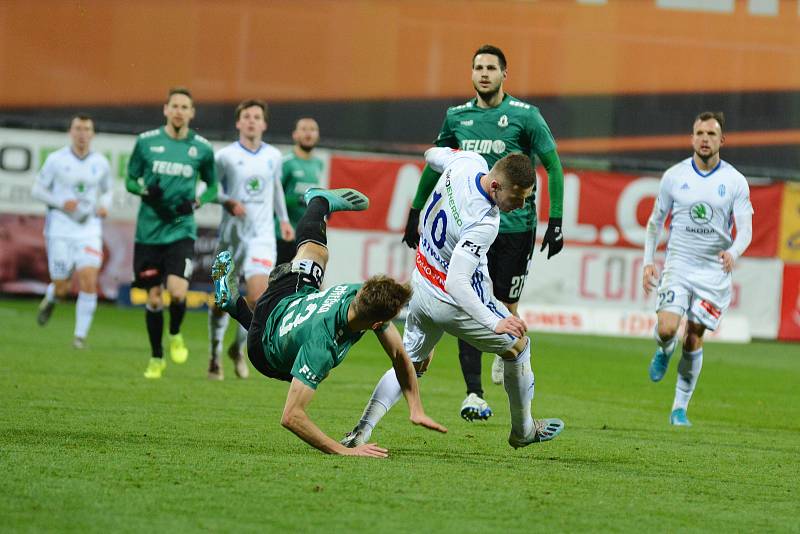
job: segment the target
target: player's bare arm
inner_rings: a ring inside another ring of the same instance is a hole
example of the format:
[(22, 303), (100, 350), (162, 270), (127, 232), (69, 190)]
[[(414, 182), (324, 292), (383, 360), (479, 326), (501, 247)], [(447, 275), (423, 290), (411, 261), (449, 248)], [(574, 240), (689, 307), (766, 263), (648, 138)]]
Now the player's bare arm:
[(447, 429), (426, 415), (420, 398), (416, 372), (412, 363), (404, 349), (399, 331), (392, 323), (388, 323), (387, 327), (382, 331), (375, 332), (386, 353), (392, 361), (393, 367), (402, 391), (409, 406), (410, 419), (413, 424), (443, 433), (447, 432)]
[(658, 273), (654, 264), (648, 264), (643, 267), (643, 272), (642, 285), (645, 295), (648, 295), (656, 288), (658, 279)]
[(377, 458), (384, 458), (388, 456), (388, 450), (377, 446), (375, 443), (366, 444), (353, 448), (345, 447), (325, 434), (307, 415), (306, 409), (314, 395), (315, 390), (294, 377), (290, 385), (281, 421), (281, 425), (289, 430), (310, 445), (327, 454), (333, 454), (357, 456), (365, 456)]

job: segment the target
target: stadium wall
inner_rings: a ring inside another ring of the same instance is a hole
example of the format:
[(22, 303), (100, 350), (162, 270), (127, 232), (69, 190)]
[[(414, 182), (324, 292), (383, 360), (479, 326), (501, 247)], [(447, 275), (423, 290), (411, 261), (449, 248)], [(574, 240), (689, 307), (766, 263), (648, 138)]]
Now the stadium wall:
[[(644, 226), (657, 190), (658, 175), (642, 175), (566, 169), (564, 226), (567, 245), (563, 253), (548, 261), (537, 251), (521, 301), (521, 312), (531, 325), (541, 330), (622, 335), (649, 335), (653, 318), (653, 302), (642, 295), (639, 283)], [(330, 221), (330, 243), (334, 252), (328, 271), (329, 280), (359, 281), (381, 272), (406, 281), (413, 267), (413, 252), (398, 241), (422, 168), (422, 159), (363, 153), (319, 150), (327, 171), (323, 180), (332, 187), (355, 186), (371, 196), (371, 208), (366, 213), (337, 213)], [(800, 188), (779, 182), (750, 183), (755, 211), (753, 245), (738, 263), (734, 281), (734, 299), (723, 327), (715, 337), (730, 341), (758, 338), (800, 339), (800, 267), (797, 263)], [(36, 171), (47, 155), (68, 141), (63, 133), (0, 129), (0, 290), (5, 293), (42, 293), (48, 279), (44, 241), (42, 235), (44, 207), (29, 196)], [(108, 156), (116, 176), (114, 206), (104, 226), (104, 250), (106, 257), (100, 281), (104, 296), (136, 303), (141, 296), (130, 292), (134, 224), (138, 199), (124, 190), (124, 173), (135, 136), (101, 134), (93, 147)], [(201, 306), (207, 298), (208, 272), (216, 245), (215, 232), (221, 213), (218, 206), (207, 206), (197, 212), (200, 233), (196, 246), (198, 265), (192, 287), (200, 291), (192, 301)], [(546, 179), (538, 183), (540, 229), (545, 227), (548, 200)]]

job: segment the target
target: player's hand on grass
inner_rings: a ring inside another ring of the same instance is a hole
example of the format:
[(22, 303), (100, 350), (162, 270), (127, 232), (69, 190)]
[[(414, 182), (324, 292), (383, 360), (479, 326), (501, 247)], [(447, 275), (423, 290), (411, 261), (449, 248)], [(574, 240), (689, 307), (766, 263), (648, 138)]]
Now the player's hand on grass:
[(412, 414), (410, 418), (411, 422), (415, 425), (418, 425), (428, 429), (437, 431), (442, 433), (446, 433), (448, 432), (447, 428), (437, 422), (425, 414), (423, 413), (421, 414)]
[(518, 317), (511, 315), (499, 321), (494, 329), (495, 333), (502, 334), (510, 334), (515, 337), (523, 337), (527, 331), (527, 324)]
[(352, 448), (348, 448), (345, 452), (339, 453), (343, 455), (368, 457), (379, 458), (384, 458), (388, 457), (388, 450), (379, 446), (375, 443), (368, 443)]
[(560, 218), (551, 217), (549, 220), (547, 229), (545, 233), (540, 251), (544, 251), (545, 247), (548, 247), (548, 253), (547, 258), (549, 259), (559, 253), (562, 249), (564, 244), (562, 230), (562, 219)]
[(643, 274), (642, 285), (645, 295), (649, 295), (651, 291), (655, 289), (657, 285), (658, 277), (658, 273), (656, 268), (653, 264), (649, 264), (644, 266), (643, 270)]
[(224, 209), (231, 215), (238, 217), (244, 217), (246, 214), (246, 208), (239, 202), (233, 199), (227, 199), (223, 204)]
[(402, 242), (412, 249), (416, 249), (419, 242), (419, 235), (418, 230), (420, 209), (410, 208)]
[(65, 201), (62, 207), (63, 211), (67, 213), (71, 213), (75, 212), (78, 206), (78, 201), (74, 199), (70, 199), (70, 200)]
[(732, 272), (735, 263), (732, 255), (727, 251), (722, 251), (718, 253), (719, 261), (721, 264), (724, 272), (728, 273)]

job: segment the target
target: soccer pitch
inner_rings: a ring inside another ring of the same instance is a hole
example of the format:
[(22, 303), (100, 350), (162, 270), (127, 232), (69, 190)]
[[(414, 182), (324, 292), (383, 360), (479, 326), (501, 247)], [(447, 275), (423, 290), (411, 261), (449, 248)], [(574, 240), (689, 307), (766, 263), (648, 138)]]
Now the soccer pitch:
[[(663, 382), (652, 385), (646, 374), (654, 343), (629, 339), (533, 334), (533, 364), (536, 375), (535, 417), (560, 416), (567, 425), (559, 439), (514, 451), (506, 442), (510, 425), (505, 391), (489, 381), (490, 356), (484, 357), (484, 388), (495, 415), (486, 423), (467, 423), (458, 416), (464, 390), (453, 339), (443, 341), (420, 387), (427, 412), (450, 429), (444, 436), (410, 425), (403, 400), (383, 421), (372, 438), (391, 452), (388, 460), (326, 456), (302, 442), (278, 424), (288, 386), (252, 372), (249, 380), (236, 380), (230, 360), (225, 361), (226, 381), (208, 382), (206, 314), (188, 313), (183, 331), (190, 350), (190, 360), (181, 367), (170, 362), (161, 381), (146, 381), (142, 376), (149, 354), (142, 310), (99, 306), (85, 352), (70, 348), (75, 304), (60, 304), (46, 329), (35, 325), (35, 300), (1, 300), (2, 348), (0, 459), (0, 519), (3, 531), (267, 531), (432, 532), (599, 531), (799, 531), (800, 346), (758, 341), (747, 345), (707, 344), (702, 374), (689, 411), (692, 429), (670, 428), (668, 421), (675, 383), (675, 360)], [(319, 389), (309, 413), (325, 432), (338, 439), (354, 425), (377, 380), (390, 365), (373, 335), (367, 334)]]

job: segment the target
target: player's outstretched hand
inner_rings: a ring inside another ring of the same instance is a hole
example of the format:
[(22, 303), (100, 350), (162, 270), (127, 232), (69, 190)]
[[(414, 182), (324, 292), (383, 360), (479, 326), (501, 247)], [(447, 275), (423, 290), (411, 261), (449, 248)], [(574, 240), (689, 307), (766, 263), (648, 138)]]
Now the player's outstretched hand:
[(734, 261), (733, 257), (729, 252), (725, 251), (721, 251), (718, 255), (721, 264), (724, 272), (729, 273), (733, 271), (734, 265)]
[(341, 453), (342, 455), (357, 456), (379, 458), (384, 458), (388, 457), (388, 450), (379, 446), (375, 443), (368, 443), (352, 448), (346, 449), (346, 452)]
[(418, 230), (420, 209), (410, 208), (402, 242), (412, 249), (416, 249), (419, 242), (419, 235)]
[(527, 331), (527, 324), (518, 317), (511, 315), (498, 322), (495, 328), (495, 333), (502, 334), (509, 334), (519, 338), (524, 336)]
[(437, 422), (428, 416), (423, 413), (422, 415), (412, 415), (410, 419), (413, 424), (421, 426), (428, 429), (437, 431), (442, 433), (446, 433), (448, 432), (447, 428)]
[(540, 251), (544, 251), (545, 247), (548, 247), (548, 253), (547, 258), (549, 259), (559, 253), (563, 249), (562, 219), (551, 217), (549, 220), (547, 229), (545, 233)]
[(243, 204), (233, 199), (227, 199), (223, 204), (223, 206), (228, 213), (236, 217), (244, 217), (246, 214), (246, 209)]

